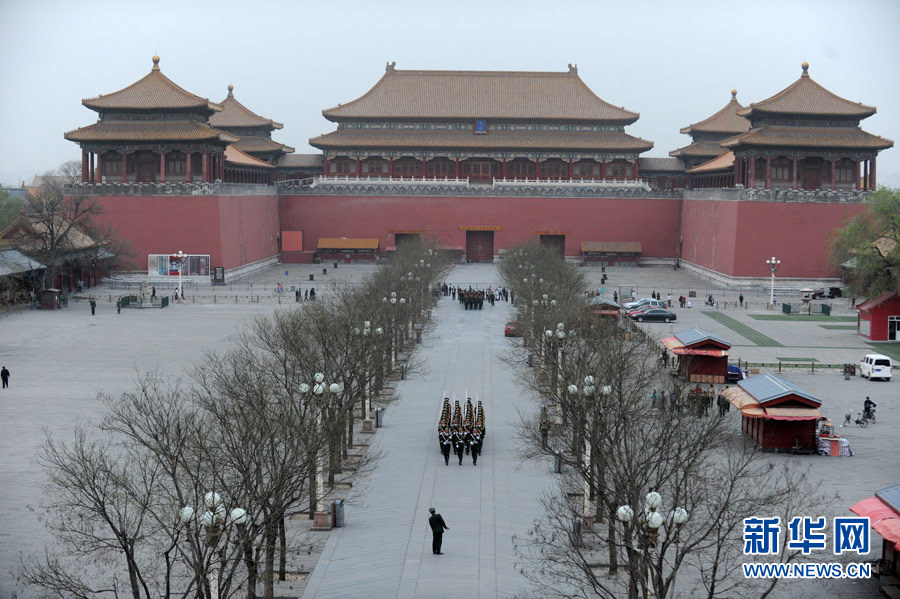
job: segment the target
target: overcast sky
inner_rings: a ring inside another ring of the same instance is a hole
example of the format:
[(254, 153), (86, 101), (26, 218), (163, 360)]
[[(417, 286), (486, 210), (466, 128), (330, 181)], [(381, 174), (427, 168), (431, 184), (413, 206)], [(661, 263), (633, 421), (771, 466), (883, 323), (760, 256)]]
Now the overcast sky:
[[(236, 97), (251, 110), (285, 124), (273, 137), (303, 153), (314, 152), (307, 139), (335, 128), (320, 115), (322, 110), (360, 97), (382, 76), (386, 61), (397, 61), (397, 69), (511, 70), (564, 71), (575, 62), (585, 83), (604, 100), (640, 113), (640, 120), (626, 131), (656, 144), (645, 156), (661, 156), (690, 142), (678, 129), (705, 118), (726, 104), (734, 87), (742, 105), (768, 98), (796, 80), (806, 59), (813, 79), (840, 96), (878, 107), (878, 113), (861, 124), (866, 131), (900, 142), (900, 4), (897, 0), (840, 0), (753, 2), (590, 1), (440, 2), (356, 1), (278, 2), (257, 1), (127, 2), (0, 0), (0, 183), (17, 185), (67, 160), (81, 159), (77, 145), (62, 138), (65, 131), (96, 122), (96, 114), (80, 105), (81, 99), (117, 91), (149, 73), (153, 54), (160, 54), (162, 71), (177, 84), (198, 95), (221, 102), (232, 82)], [(877, 172), (879, 183), (900, 187), (900, 148), (880, 153)]]

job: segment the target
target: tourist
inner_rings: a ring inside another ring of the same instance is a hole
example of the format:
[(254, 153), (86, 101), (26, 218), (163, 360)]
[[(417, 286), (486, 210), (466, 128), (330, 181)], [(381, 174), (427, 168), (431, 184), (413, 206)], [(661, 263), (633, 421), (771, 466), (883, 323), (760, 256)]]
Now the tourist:
[(8, 388), (9, 384), (8, 384), (10, 376), (10, 372), (4, 365), (0, 371), (0, 380), (2, 380), (2, 388)]
[(672, 298), (671, 293), (668, 293), (667, 296), (667, 305), (670, 309), (672, 306)]
[(117, 314), (120, 314), (121, 312), (122, 302), (121, 298), (117, 298), (116, 305), (117, 310)]
[(437, 514), (435, 509), (433, 507), (429, 509), (430, 516), (428, 521), (433, 533), (433, 542), (432, 544), (433, 554), (438, 555), (444, 554), (441, 552), (442, 538), (444, 530), (449, 530), (440, 514)]
[(96, 306), (96, 302), (92, 295), (89, 299), (89, 303), (91, 311), (91, 316), (95, 315)]
[(743, 307), (744, 297), (742, 293), (739, 296), (739, 303), (740, 307)]
[(151, 286), (151, 300), (152, 300), (156, 298), (156, 290), (154, 285), (152, 288)]

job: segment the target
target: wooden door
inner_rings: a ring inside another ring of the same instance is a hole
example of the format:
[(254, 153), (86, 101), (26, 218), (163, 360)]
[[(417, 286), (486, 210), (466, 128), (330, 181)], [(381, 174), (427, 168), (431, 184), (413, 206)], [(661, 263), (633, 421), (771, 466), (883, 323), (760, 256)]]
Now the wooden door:
[(804, 166), (801, 171), (801, 185), (803, 189), (812, 190), (821, 188), (821, 170), (817, 167)]
[(141, 154), (138, 161), (138, 181), (145, 182), (152, 182), (156, 180), (157, 169), (155, 157), (151, 154)]
[(494, 231), (466, 231), (466, 257), (468, 262), (492, 262), (494, 254)]

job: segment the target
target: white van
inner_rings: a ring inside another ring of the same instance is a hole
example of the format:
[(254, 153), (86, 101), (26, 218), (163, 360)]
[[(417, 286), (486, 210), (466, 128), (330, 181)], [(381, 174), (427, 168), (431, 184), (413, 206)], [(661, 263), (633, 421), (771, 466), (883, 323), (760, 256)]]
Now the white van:
[(860, 364), (860, 376), (868, 378), (871, 380), (875, 378), (881, 378), (887, 380), (891, 380), (891, 372), (892, 366), (890, 358), (886, 356), (878, 354), (868, 354), (863, 357)]

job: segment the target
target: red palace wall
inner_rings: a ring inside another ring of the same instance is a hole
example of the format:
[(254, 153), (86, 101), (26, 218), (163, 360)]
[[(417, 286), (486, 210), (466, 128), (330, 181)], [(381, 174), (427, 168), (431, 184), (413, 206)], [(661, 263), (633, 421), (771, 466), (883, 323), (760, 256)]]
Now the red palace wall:
[(643, 257), (673, 257), (682, 199), (602, 198), (447, 197), (282, 196), (280, 206), (281, 228), (285, 230), (303, 230), (304, 252), (316, 251), (319, 237), (379, 238), (381, 251), (395, 244), (391, 230), (421, 230), (444, 245), (465, 247), (467, 233), (459, 227), (494, 226), (501, 228), (494, 235), (494, 251), (535, 238), (538, 231), (567, 231), (565, 253), (572, 256), (580, 255), (582, 241), (641, 241)]
[(681, 259), (730, 276), (743, 277), (762, 277), (771, 275), (764, 261), (774, 255), (783, 261), (776, 276), (796, 278), (838, 277), (841, 271), (829, 261), (829, 234), (853, 216), (866, 210), (864, 204), (769, 202), (758, 201), (746, 202), (684, 199), (682, 208), (681, 235), (683, 243)]
[(170, 254), (180, 250), (188, 254), (210, 254), (211, 267), (222, 266), (229, 269), (270, 257), (278, 254), (278, 197), (272, 196), (110, 196), (96, 198), (104, 211), (97, 221), (112, 226), (118, 238), (127, 240), (133, 253), (132, 266), (135, 270), (147, 270), (147, 254)]

